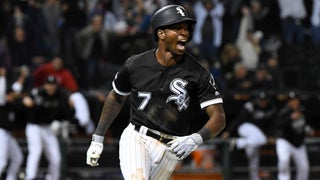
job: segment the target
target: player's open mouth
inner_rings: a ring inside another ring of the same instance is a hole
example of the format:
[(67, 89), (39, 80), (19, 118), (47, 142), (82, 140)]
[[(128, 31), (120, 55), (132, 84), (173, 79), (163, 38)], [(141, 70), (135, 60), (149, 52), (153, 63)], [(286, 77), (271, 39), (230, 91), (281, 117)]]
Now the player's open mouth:
[(178, 49), (184, 50), (185, 48), (185, 46), (187, 42), (186, 40), (181, 40), (177, 42), (177, 45)]

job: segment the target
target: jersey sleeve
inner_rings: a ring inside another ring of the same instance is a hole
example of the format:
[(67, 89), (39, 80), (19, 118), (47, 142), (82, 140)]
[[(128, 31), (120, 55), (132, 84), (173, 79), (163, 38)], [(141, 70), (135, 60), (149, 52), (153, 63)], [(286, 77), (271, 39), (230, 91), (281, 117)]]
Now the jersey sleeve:
[(129, 80), (129, 75), (128, 70), (126, 66), (122, 66), (115, 76), (115, 78), (113, 82), (112, 83), (113, 89), (116, 93), (120, 95), (127, 96), (131, 93), (131, 84)]
[(200, 79), (199, 89), (198, 92), (198, 96), (200, 103), (201, 109), (202, 109), (208, 106), (215, 104), (223, 103), (221, 92), (219, 90), (216, 84), (215, 83), (213, 76), (208, 72), (204, 74), (203, 74), (201, 78)]

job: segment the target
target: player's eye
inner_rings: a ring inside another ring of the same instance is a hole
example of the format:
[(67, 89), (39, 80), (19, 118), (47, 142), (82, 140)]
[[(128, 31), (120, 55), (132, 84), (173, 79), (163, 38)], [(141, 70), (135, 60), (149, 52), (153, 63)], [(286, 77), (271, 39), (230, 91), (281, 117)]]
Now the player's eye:
[(167, 26), (168, 29), (177, 31), (182, 30), (189, 30), (189, 25), (185, 23), (177, 23), (179, 24), (175, 24)]

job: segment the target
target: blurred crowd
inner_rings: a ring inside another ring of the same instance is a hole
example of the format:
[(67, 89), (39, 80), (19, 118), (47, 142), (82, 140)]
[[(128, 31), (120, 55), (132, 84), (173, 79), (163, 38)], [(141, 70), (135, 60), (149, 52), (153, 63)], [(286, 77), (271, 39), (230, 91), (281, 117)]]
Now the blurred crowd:
[[(100, 110), (106, 94), (111, 88), (111, 84), (115, 74), (128, 57), (133, 54), (155, 47), (150, 24), (151, 16), (158, 8), (171, 3), (180, 4), (193, 14), (197, 22), (193, 30), (193, 37), (188, 46), (189, 51), (200, 60), (203, 65), (214, 75), (216, 82), (226, 95), (233, 94), (235, 99), (249, 101), (253, 91), (265, 90), (274, 95), (280, 92), (288, 92), (292, 89), (302, 91), (310, 91), (314, 92), (320, 89), (320, 66), (318, 62), (320, 56), (317, 52), (320, 48), (320, 0), (196, 0), (56, 0), (1, 0), (0, 5), (0, 102), (1, 116), (6, 116), (8, 122), (13, 122), (11, 111), (15, 111), (17, 119), (23, 119), (24, 123), (18, 122), (18, 127), (24, 127), (28, 123), (41, 125), (56, 125), (54, 120), (63, 120), (67, 119), (78, 124), (84, 133), (91, 134), (98, 119)], [(49, 119), (44, 123), (32, 115), (25, 116), (25, 109), (32, 108), (36, 111), (40, 108), (53, 108), (57, 111), (65, 111), (65, 114), (41, 114)], [(54, 96), (48, 91), (53, 91), (45, 86), (49, 84), (56, 86), (65, 97), (64, 101)], [(36, 164), (32, 166), (27, 175), (34, 176)], [(16, 128), (5, 124), (0, 127), (9, 131)], [(33, 155), (30, 161), (39, 161), (39, 154)], [(59, 162), (52, 159), (53, 166)], [(39, 95), (34, 90), (45, 93)], [(60, 101), (53, 102), (55, 98)], [(44, 103), (46, 98), (49, 103)], [(237, 114), (233, 113), (230, 118)]]
[[(39, 66), (52, 61), (56, 57), (61, 57), (64, 67), (68, 69), (79, 85), (81, 90), (96, 89), (111, 89), (110, 84), (116, 71), (130, 55), (154, 47), (150, 29), (150, 21), (152, 13), (160, 7), (170, 3), (176, 3), (181, 4), (192, 13), (197, 20), (193, 33), (193, 38), (189, 45), (190, 50), (215, 76), (220, 87), (225, 90), (247, 90), (261, 88), (281, 89), (286, 88), (299, 88), (306, 89), (319, 88), (319, 79), (312, 82), (304, 81), (303, 77), (311, 77), (318, 67), (314, 67), (317, 55), (310, 55), (318, 49), (320, 44), (320, 25), (319, 12), (320, 6), (318, 0), (310, 1), (299, 0), (295, 1), (277, 0), (266, 1), (256, 0), (241, 0), (237, 1), (229, 0), (187, 0), (177, 1), (137, 0), (133, 1), (125, 0), (118, 1), (110, 0), (5, 0), (1, 2), (0, 17), (0, 33), (1, 41), (0, 45), (1, 65), (7, 69), (9, 75), (16, 74), (22, 66), (29, 68), (30, 74)], [(301, 67), (302, 62), (304, 67), (311, 68), (311, 73), (305, 74), (296, 67)]]

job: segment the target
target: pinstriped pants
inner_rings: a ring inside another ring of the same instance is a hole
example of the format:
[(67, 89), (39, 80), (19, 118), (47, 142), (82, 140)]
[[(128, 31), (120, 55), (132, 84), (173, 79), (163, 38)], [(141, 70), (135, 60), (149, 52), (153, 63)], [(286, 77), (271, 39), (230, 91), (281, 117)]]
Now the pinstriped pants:
[(134, 130), (134, 125), (130, 124), (123, 132), (120, 139), (119, 149), (120, 163), (121, 170), (125, 180), (155, 180), (160, 179), (162, 180), (169, 179), (174, 170), (177, 163), (178, 163), (178, 159), (173, 153), (169, 151), (167, 146), (151, 137), (141, 134)]
[(7, 131), (1, 128), (0, 129), (0, 148), (1, 146), (0, 155), (0, 179), (2, 174), (7, 166), (8, 161), (10, 160), (10, 164), (8, 166), (6, 180), (16, 180), (20, 169), (23, 162), (23, 155), (22, 151), (17, 142), (15, 138), (11, 136), (11, 134)]

